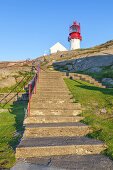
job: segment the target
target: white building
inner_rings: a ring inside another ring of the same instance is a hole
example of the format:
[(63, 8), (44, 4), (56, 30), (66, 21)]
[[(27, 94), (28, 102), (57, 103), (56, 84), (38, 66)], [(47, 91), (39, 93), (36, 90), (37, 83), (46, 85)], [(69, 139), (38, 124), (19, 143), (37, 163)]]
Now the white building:
[(58, 42), (50, 48), (50, 54), (55, 53), (62, 51), (67, 51), (67, 50), (63, 45)]

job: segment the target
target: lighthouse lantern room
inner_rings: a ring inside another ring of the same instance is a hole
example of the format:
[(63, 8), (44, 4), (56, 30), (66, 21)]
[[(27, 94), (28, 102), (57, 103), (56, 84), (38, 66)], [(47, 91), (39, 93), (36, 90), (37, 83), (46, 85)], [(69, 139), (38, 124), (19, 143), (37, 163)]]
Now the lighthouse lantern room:
[(78, 26), (77, 23), (78, 22), (73, 22), (73, 26), (72, 24), (69, 28), (69, 35), (68, 40), (71, 44), (71, 46), (70, 50), (73, 50), (81, 48), (80, 47), (80, 42), (82, 39), (81, 33), (80, 22)]

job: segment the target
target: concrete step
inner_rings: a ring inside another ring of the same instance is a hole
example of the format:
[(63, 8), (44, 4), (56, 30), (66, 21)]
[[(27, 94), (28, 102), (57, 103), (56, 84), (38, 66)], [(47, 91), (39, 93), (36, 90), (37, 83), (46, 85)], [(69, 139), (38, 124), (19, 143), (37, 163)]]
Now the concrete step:
[(71, 75), (74, 79), (78, 80), (82, 80), (87, 82), (93, 84), (102, 88), (107, 88), (101, 84), (103, 83), (100, 83), (93, 78), (87, 75), (79, 75), (81, 74), (76, 75), (78, 74), (74, 75), (76, 74), (72, 75), (70, 73), (70, 77)]
[[(37, 98), (41, 99), (41, 100), (45, 99), (43, 100), (50, 100), (54, 99), (57, 100), (55, 99), (60, 100), (64, 100), (68, 99), (68, 101), (71, 97), (72, 99), (72, 95), (53, 95), (55, 94), (49, 95), (43, 94), (43, 97), (42, 95), (38, 95), (37, 93)], [(32, 97), (33, 99), (33, 94)], [(32, 100), (32, 99), (31, 98), (31, 100)]]
[(36, 109), (40, 108), (43, 109), (41, 108), (46, 109), (46, 108), (51, 109), (58, 109), (56, 110), (61, 109), (65, 109), (63, 110), (67, 109), (65, 110), (70, 109), (81, 109), (81, 105), (78, 103), (73, 103), (67, 104), (63, 103), (55, 104), (49, 103), (51, 104), (45, 103), (39, 103), (35, 102), (35, 104), (33, 100), (33, 103), (31, 99), (31, 109), (34, 108), (38, 108)]
[(40, 79), (43, 80), (47, 80), (56, 79), (54, 80), (58, 79), (56, 80), (62, 80), (62, 76), (59, 76), (55, 75), (53, 76), (40, 76), (39, 80)]
[(37, 87), (37, 90), (40, 91), (48, 92), (49, 91), (60, 91), (58, 92), (62, 91), (61, 92), (65, 91), (69, 92), (69, 90), (65, 88), (55, 87), (56, 88), (52, 87), (42, 87), (44, 88), (41, 87)]
[(79, 77), (74, 77), (75, 80), (81, 80), (81, 78)]
[(31, 99), (31, 102), (36, 102), (42, 104), (40, 103), (51, 104), (64, 104), (62, 103), (68, 104), (72, 104), (72, 102), (76, 101), (74, 99), (70, 99), (66, 100), (68, 99), (61, 100), (53, 99), (54, 100), (49, 100), (37, 98), (36, 99), (35, 97)]
[(55, 82), (39, 82), (39, 85), (42, 86), (57, 86), (64, 87), (65, 86), (66, 87), (63, 82), (57, 82), (59, 81)]
[(40, 79), (39, 82), (42, 83), (64, 83), (62, 79), (56, 79), (58, 78), (52, 79), (53, 78), (49, 79)]
[(46, 137), (55, 137), (66, 136), (70, 137), (75, 136), (83, 136), (87, 134), (92, 132), (92, 130), (88, 128), (90, 127), (86, 125), (85, 125), (82, 123), (72, 123), (72, 126), (70, 122), (68, 126), (68, 123), (64, 123), (60, 124), (57, 123), (53, 124), (55, 123), (51, 124), (50, 123), (49, 128), (46, 124), (46, 126), (43, 126), (39, 127), (39, 123), (37, 127), (37, 124), (33, 124), (32, 126), (27, 126), (23, 136), (24, 138), (28, 137), (29, 138)]
[(105, 144), (102, 142), (97, 140), (84, 137), (52, 137), (48, 138), (24, 138), (16, 149), (16, 158), (21, 158), (38, 157), (44, 156), (61, 155), (71, 155), (75, 154), (78, 155), (99, 154), (99, 153), (107, 148)]
[(52, 76), (56, 75), (57, 76), (61, 76), (63, 74), (59, 72), (55, 72), (51, 71), (53, 72), (49, 72), (43, 73), (45, 72), (42, 73), (41, 71), (40, 76)]
[(100, 154), (94, 154), (90, 155), (72, 155), (54, 156), (50, 156), (30, 158), (26, 158), (25, 161), (31, 163), (31, 165), (37, 165), (35, 164), (42, 166), (42, 165), (47, 168), (47, 170), (79, 170), (112, 170), (113, 168), (113, 161), (108, 158), (107, 156)]
[(30, 115), (32, 116), (35, 115), (33, 116), (38, 115), (55, 115), (59, 116), (57, 115), (64, 116), (76, 116), (82, 113), (82, 110), (81, 109), (77, 110), (73, 109), (75, 110), (68, 110), (70, 109), (66, 110), (61, 109), (63, 110), (61, 110), (57, 109), (59, 110), (54, 109), (56, 110), (52, 109), (31, 109), (31, 111)]
[[(50, 91), (47, 93), (42, 92), (44, 91), (40, 92), (38, 90), (36, 95), (33, 96), (37, 97), (42, 96), (42, 97), (46, 96), (51, 97), (52, 96), (59, 97), (59, 98), (63, 96), (66, 98), (66, 97), (70, 96), (72, 96), (70, 92), (50, 92)], [(70, 97), (70, 98), (71, 98), (72, 97)]]
[(24, 126), (25, 124), (29, 124), (44, 123), (59, 123), (74, 122), (80, 122), (78, 121), (85, 119), (83, 117), (75, 116), (76, 117), (70, 116), (53, 116), (55, 115), (51, 116), (47, 116), (39, 115), (41, 116), (37, 116), (27, 117), (24, 121)]
[(48, 95), (47, 94), (51, 95), (49, 94), (54, 94), (57, 95), (55, 94), (60, 95), (58, 94), (62, 95), (65, 94), (63, 95), (68, 94), (70, 94), (70, 91), (55, 91), (57, 90), (53, 91), (43, 91), (37, 90), (37, 94), (41, 95), (39, 94), (43, 95), (44, 94)]
[(37, 89), (44, 89), (42, 88), (46, 89), (44, 88), (52, 89), (50, 88), (55, 89), (64, 89), (62, 90), (66, 89), (66, 86), (61, 85), (63, 86), (58, 85), (54, 84), (56, 85), (48, 84), (50, 85), (44, 84), (46, 85), (42, 84), (43, 85), (38, 84), (37, 87)]
[(47, 95), (52, 95), (50, 94), (57, 95), (67, 95), (71, 93), (67, 91), (57, 91), (59, 92), (55, 91), (47, 91), (45, 94), (44, 92), (39, 90), (37, 94), (38, 95), (46, 94)]
[(40, 76), (39, 81), (50, 82), (54, 81), (57, 82), (63, 82), (63, 81), (62, 77), (58, 77), (60, 78), (56, 77), (52, 78), (53, 77), (49, 78), (41, 78)]

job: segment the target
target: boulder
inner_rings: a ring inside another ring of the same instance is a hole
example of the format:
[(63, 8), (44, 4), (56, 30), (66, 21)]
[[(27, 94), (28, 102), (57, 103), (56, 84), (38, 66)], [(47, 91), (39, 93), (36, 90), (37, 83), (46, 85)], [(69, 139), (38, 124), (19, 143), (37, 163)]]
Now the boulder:
[(16, 82), (16, 81), (14, 77), (10, 77), (1, 81), (0, 82), (0, 88), (2, 88), (9, 87), (9, 88), (17, 83)]
[(102, 68), (98, 67), (94, 67), (89, 69), (85, 72), (93, 73), (96, 72), (101, 72), (102, 70)]
[(16, 78), (16, 81), (19, 82), (23, 79), (23, 76), (21, 77)]
[(99, 112), (106, 114), (107, 112), (108, 111), (104, 108), (103, 108), (99, 110), (101, 111)]
[(102, 81), (104, 83), (108, 83), (112, 85), (113, 85), (113, 79), (109, 78), (103, 78)]
[(10, 75), (10, 71), (3, 69), (1, 69), (0, 72), (0, 76), (1, 80), (2, 78), (6, 78)]
[(68, 70), (72, 70), (73, 69), (72, 65), (66, 65), (68, 69)]
[(17, 71), (15, 70), (16, 71), (12, 70), (14, 71), (10, 70), (2, 69), (0, 71), (0, 78), (3, 79), (9, 77), (11, 77), (15, 75), (18, 75)]

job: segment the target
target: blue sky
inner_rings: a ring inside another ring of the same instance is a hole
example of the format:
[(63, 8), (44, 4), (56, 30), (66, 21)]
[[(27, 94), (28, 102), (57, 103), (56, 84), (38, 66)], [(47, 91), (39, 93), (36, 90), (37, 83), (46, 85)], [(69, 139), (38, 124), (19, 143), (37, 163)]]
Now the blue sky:
[(81, 48), (85, 48), (97, 45), (105, 42), (109, 40), (113, 39), (113, 0), (53, 0), (0, 0), (0, 61), (12, 61), (23, 60), (29, 58), (35, 58), (43, 55), (44, 51), (49, 52), (49, 48), (59, 41), (62, 44), (68, 49), (70, 48), (70, 43), (68, 42), (69, 26), (76, 20), (81, 23), (81, 30), (83, 39), (81, 43)]

